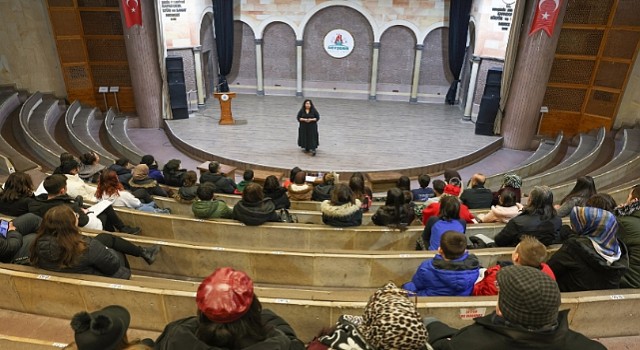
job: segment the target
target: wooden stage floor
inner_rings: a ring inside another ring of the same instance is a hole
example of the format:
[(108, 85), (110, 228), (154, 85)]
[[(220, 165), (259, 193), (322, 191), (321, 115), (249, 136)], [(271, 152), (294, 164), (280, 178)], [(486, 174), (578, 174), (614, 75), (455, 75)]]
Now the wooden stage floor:
[(461, 121), (462, 112), (459, 107), (442, 104), (410, 104), (406, 102), (380, 102), (319, 98), (312, 99), (320, 114), (319, 129), (320, 144), (316, 157), (304, 153), (297, 145), (297, 113), (302, 104), (303, 98), (274, 96), (239, 95), (233, 101), (233, 118), (247, 122), (241, 125), (219, 125), (220, 112), (217, 100), (212, 98), (188, 119), (167, 121), (174, 134), (183, 141), (206, 152), (241, 162), (286, 169), (298, 166), (304, 169), (342, 172), (395, 170), (421, 167), (464, 156), (488, 146), (496, 141), (499, 137), (474, 135), (474, 123)]

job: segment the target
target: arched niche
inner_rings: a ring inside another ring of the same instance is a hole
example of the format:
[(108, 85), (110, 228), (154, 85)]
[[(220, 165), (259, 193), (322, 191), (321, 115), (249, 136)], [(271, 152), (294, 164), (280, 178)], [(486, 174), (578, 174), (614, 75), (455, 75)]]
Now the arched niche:
[(448, 60), (448, 27), (440, 27), (431, 31), (425, 38), (423, 42), (424, 46), (420, 66), (420, 75), (418, 91), (418, 100), (425, 102), (444, 102), (448, 90), (452, 81), (454, 80), (449, 67)]
[(470, 81), (471, 77), (472, 61), (474, 53), (475, 47), (475, 26), (474, 22), (469, 22), (466, 50), (463, 67), (461, 72), (460, 79), (460, 90), (459, 94), (462, 107), (465, 106), (468, 95), (469, 86), (472, 85)]
[(265, 94), (274, 95), (295, 95), (296, 89), (296, 59), (295, 32), (288, 24), (281, 22), (273, 22), (266, 27), (263, 33), (263, 66), (264, 86)]
[(233, 62), (231, 71), (227, 78), (230, 90), (235, 92), (248, 93), (255, 93), (257, 89), (255, 38), (254, 33), (249, 25), (240, 21), (234, 21), (234, 43)]
[(415, 57), (415, 46), (416, 38), (414, 32), (410, 29), (404, 26), (392, 26), (383, 33), (380, 40), (377, 87), (377, 100), (390, 100), (409, 101), (411, 89)]
[(200, 38), (202, 58), (202, 68), (205, 90), (205, 101), (214, 92), (217, 81), (218, 64), (217, 57), (216, 45), (213, 26), (213, 17), (212, 13), (206, 13), (203, 17), (200, 27)]

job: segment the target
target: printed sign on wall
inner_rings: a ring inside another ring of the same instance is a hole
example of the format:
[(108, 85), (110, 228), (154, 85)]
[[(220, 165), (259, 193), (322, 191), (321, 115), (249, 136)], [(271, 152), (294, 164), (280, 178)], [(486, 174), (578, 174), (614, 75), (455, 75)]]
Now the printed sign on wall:
[(324, 47), (326, 52), (331, 56), (335, 58), (343, 58), (349, 55), (353, 51), (355, 43), (353, 38), (351, 34), (345, 30), (341, 29), (336, 29), (331, 31), (325, 36), (324, 41)]

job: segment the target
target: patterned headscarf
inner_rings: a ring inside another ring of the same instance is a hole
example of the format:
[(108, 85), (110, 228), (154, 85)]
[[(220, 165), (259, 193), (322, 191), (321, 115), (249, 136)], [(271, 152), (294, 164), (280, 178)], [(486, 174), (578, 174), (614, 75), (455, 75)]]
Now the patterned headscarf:
[(519, 176), (515, 174), (505, 174), (503, 178), (503, 186), (508, 187), (517, 188), (521, 188), (522, 184), (522, 180), (521, 180), (520, 176)]
[(570, 214), (570, 220), (573, 230), (579, 234), (588, 238), (594, 243), (594, 247), (599, 254), (608, 261), (615, 261), (619, 259), (621, 254), (621, 250), (616, 237), (618, 229), (618, 224), (614, 215), (610, 212), (599, 208), (589, 207), (574, 207)]

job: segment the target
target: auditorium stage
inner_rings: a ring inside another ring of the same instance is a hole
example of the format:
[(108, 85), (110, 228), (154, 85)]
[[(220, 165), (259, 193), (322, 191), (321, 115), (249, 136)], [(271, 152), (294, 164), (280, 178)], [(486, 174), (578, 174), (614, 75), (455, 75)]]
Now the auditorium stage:
[(462, 112), (459, 107), (442, 104), (412, 104), (405, 102), (364, 101), (322, 98), (313, 98), (314, 104), (320, 113), (319, 130), (320, 144), (316, 157), (304, 153), (297, 145), (298, 124), (296, 115), (303, 102), (303, 98), (276, 96), (239, 95), (233, 101), (233, 118), (247, 123), (238, 125), (219, 125), (220, 111), (218, 101), (212, 98), (188, 119), (167, 121), (169, 132), (189, 146), (230, 161), (236, 165), (253, 164), (267, 168), (290, 169), (295, 166), (312, 171), (335, 171), (339, 172), (403, 170), (412, 176), (428, 168), (426, 166), (467, 156), (481, 150), (495, 151), (501, 147), (500, 137), (474, 135), (474, 123), (461, 120)]

